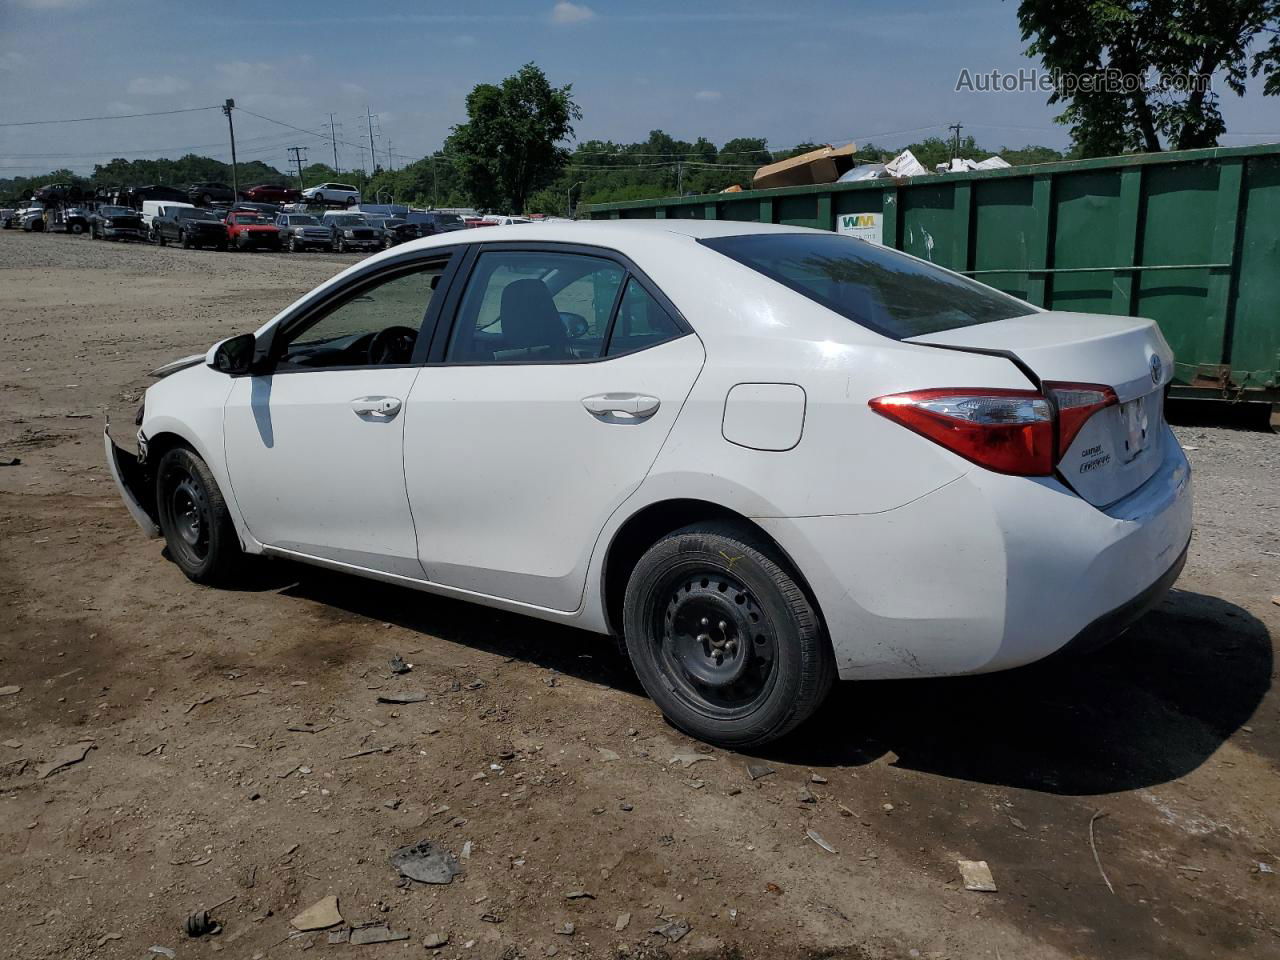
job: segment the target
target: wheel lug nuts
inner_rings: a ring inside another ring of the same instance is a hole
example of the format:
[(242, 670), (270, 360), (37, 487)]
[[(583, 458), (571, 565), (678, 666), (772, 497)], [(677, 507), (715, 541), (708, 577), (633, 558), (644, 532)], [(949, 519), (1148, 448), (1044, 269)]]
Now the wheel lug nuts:
[(710, 624), (709, 618), (703, 616), (700, 621), (700, 626), (704, 627), (708, 627)]

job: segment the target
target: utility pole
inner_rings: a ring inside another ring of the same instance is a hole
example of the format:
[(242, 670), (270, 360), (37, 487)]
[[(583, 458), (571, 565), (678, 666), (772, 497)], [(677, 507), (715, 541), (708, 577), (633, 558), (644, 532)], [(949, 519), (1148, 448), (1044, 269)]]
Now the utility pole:
[(232, 114), (235, 104), (233, 99), (227, 98), (222, 109), (228, 121), (230, 137), (231, 155), (231, 168), (233, 185), (233, 195), (238, 201), (239, 195), (234, 128)]
[(330, 129), (330, 136), (333, 154), (333, 168), (336, 173), (340, 173), (336, 137), (336, 128), (334, 120), (334, 115), (331, 111), (329, 115), (330, 119), (329, 125)]
[(438, 208), (438, 184), (436, 166), (436, 157), (432, 153), (431, 158), (432, 186), (432, 209)]
[(684, 166), (682, 161), (677, 161), (677, 196), (683, 196), (683, 184)]
[(959, 156), (960, 150), (960, 133), (963, 128), (959, 122), (948, 127), (948, 129), (954, 132), (954, 144), (952, 152), (952, 158), (953, 160)]
[(394, 170), (394, 166), (391, 140), (388, 137), (386, 150), (388, 159), (388, 170)]
[(573, 219), (572, 193), (575, 188), (579, 186), (584, 185), (585, 181), (578, 181), (570, 186), (567, 191), (567, 198), (566, 215), (569, 219)]
[(370, 174), (376, 173), (377, 160), (374, 145), (374, 141), (372, 123), (373, 116), (368, 104), (366, 108), (367, 114), (369, 142), (371, 157), (371, 167)]
[(306, 158), (301, 154), (308, 148), (297, 146), (287, 148), (292, 160), (296, 163), (298, 175), (299, 190), (304, 189), (302, 167), (303, 163)]

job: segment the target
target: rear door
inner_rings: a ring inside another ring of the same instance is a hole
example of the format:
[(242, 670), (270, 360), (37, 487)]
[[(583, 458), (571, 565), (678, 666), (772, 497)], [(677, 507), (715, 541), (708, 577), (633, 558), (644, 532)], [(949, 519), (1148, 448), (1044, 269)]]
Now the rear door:
[(705, 360), (702, 346), (664, 295), (631, 264), (612, 251), (559, 244), (476, 244), (465, 283), (454, 283), (446, 309), (454, 319), (410, 392), (405, 421), (405, 473), (422, 562), (432, 582), (564, 612), (580, 606), (591, 551), (609, 515), (636, 489), (654, 461)]
[(1046, 393), (1058, 399), (1060, 412), (1074, 399), (1086, 399), (1091, 387), (1109, 387), (1117, 401), (1098, 408), (1088, 416), (1068, 448), (1059, 454), (1058, 473), (1081, 497), (1098, 506), (1108, 505), (1138, 488), (1157, 471), (1165, 452), (1164, 388), (1173, 376), (1173, 354), (1154, 321), (1136, 318), (1048, 311), (911, 338), (910, 342), (1009, 353), (1027, 366), (1046, 387)]

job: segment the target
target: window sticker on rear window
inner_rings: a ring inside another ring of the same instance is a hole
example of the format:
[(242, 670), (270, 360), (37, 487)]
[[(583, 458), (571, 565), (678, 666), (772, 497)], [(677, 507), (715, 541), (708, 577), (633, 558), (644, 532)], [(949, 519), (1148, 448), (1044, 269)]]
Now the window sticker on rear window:
[(808, 233), (778, 233), (709, 238), (700, 242), (861, 325), (892, 338), (902, 339), (1030, 314), (1037, 308), (992, 288), (892, 250), (836, 234)]

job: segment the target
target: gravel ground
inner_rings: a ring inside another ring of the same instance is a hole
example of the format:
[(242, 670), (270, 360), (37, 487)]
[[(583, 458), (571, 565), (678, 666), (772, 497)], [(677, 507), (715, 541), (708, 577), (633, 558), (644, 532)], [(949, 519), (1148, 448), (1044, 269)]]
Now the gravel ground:
[[(1267, 430), (1200, 422), (1177, 427), (1195, 468), (1197, 531), (1178, 589), (1120, 641), (1093, 657), (974, 679), (841, 685), (815, 722), (753, 757), (698, 745), (667, 726), (605, 640), (587, 634), (398, 589), (278, 563), (242, 591), (214, 591), (189, 584), (127, 517), (102, 463), (101, 418), (129, 424), (149, 368), (256, 325), (355, 257), (197, 252), (5, 232), (0, 234), (0, 452), (23, 462), (0, 468), (0, 689), (0, 756), (0, 957), (138, 958), (155, 944), (186, 958), (296, 956), (305, 950), (364, 957), (685, 957), (1280, 958), (1280, 730), (1274, 684), (1280, 584), (1280, 437)], [(324, 932), (290, 938), (290, 917), (333, 894), (347, 926), (384, 922), (409, 940), (370, 946), (331, 946)], [(423, 838), (461, 856), (465, 873), (448, 886), (399, 886), (389, 852)], [(964, 891), (957, 860), (987, 860), (999, 892)], [(188, 940), (186, 915), (219, 902), (220, 935)], [(379, 704), (378, 694), (414, 689), (429, 694), (420, 704)], [(69, 748), (82, 760), (40, 777)], [(406, 677), (389, 673), (393, 654), (415, 664)], [(774, 771), (752, 781), (748, 762)]]

